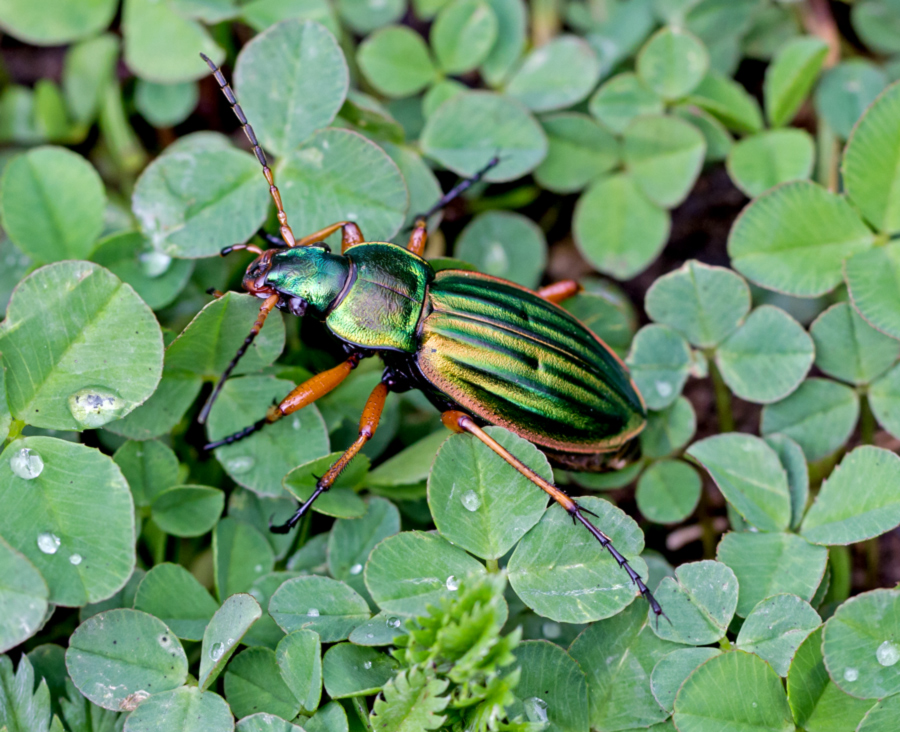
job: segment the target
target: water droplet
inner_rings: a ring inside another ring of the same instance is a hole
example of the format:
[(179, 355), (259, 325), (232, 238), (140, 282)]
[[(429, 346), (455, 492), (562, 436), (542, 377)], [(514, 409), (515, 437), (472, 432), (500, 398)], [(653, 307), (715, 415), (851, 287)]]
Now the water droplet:
[(260, 564), (256, 564), (254, 568), (254, 572), (258, 574), (262, 572), (264, 567)]
[(447, 578), (445, 585), (448, 591), (454, 591), (458, 590), (459, 586), (459, 580), (452, 575)]
[(673, 388), (668, 382), (656, 380), (655, 387), (657, 392), (660, 396), (664, 398), (669, 396), (672, 394)]
[(292, 429), (296, 430), (300, 430), (302, 425), (301, 421), (299, 417), (300, 416), (295, 416), (291, 422), (291, 425)]
[(473, 490), (468, 490), (461, 498), (462, 505), (469, 511), (472, 512), (477, 511), (481, 504), (481, 500), (477, 493)]
[(59, 549), (61, 542), (59, 537), (49, 532), (45, 532), (38, 535), (37, 540), (38, 549), (46, 554), (55, 554)]
[(234, 474), (242, 474), (251, 470), (255, 464), (255, 458), (248, 456), (239, 456), (228, 459), (225, 463), (225, 467), (228, 472)]
[(88, 387), (72, 393), (68, 399), (68, 405), (70, 412), (77, 423), (83, 428), (91, 429), (99, 427), (120, 417), (126, 406), (125, 400), (115, 393), (104, 388), (94, 387)]
[(73, 565), (79, 565), (83, 559), (81, 555), (74, 552), (69, 558), (70, 563)]
[(501, 276), (508, 273), (510, 264), (508, 255), (499, 241), (492, 241), (485, 247), (485, 256), (482, 269), (485, 273), (497, 276)]
[(213, 662), (217, 662), (221, 659), (224, 654), (225, 650), (224, 644), (220, 642), (215, 642), (212, 646), (209, 652), (209, 657)]
[(349, 571), (351, 575), (359, 575), (363, 569), (363, 564), (357, 563), (350, 567)]
[(752, 706), (753, 708), (757, 708), (758, 705), (757, 702), (752, 702)]
[(844, 672), (843, 676), (846, 681), (851, 682), (858, 680), (859, 673), (856, 668), (848, 667)]
[(880, 665), (887, 667), (897, 664), (900, 659), (900, 648), (894, 643), (890, 641), (884, 641), (878, 648), (876, 652), (876, 657)]
[(554, 639), (559, 638), (562, 634), (562, 628), (559, 623), (550, 621), (552, 622), (545, 622), (542, 626), (542, 632), (545, 638), (550, 639)]
[(14, 453), (10, 460), (10, 467), (15, 475), (26, 480), (31, 480), (39, 476), (43, 470), (44, 464), (42, 457), (34, 450), (27, 448), (22, 448)]
[(374, 638), (374, 634), (372, 633), (367, 633), (366, 636), (367, 639), (372, 639)]
[(167, 271), (170, 267), (172, 262), (172, 258), (164, 253), (151, 248), (140, 253), (138, 257), (143, 274), (148, 277), (153, 278), (159, 277)]
[(392, 616), (387, 619), (386, 623), (388, 627), (395, 628), (399, 628), (401, 624), (401, 619)]
[(536, 723), (548, 723), (548, 704), (544, 700), (537, 697), (531, 697), (524, 700), (524, 706), (526, 715), (529, 721)]
[(363, 665), (366, 670), (368, 670), (372, 668), (372, 661), (366, 661)]
[(307, 612), (307, 616), (310, 617), (319, 617), (320, 615), (319, 610), (316, 608), (310, 608)]
[(165, 634), (158, 637), (158, 641), (161, 646), (165, 648), (171, 645), (171, 638)]

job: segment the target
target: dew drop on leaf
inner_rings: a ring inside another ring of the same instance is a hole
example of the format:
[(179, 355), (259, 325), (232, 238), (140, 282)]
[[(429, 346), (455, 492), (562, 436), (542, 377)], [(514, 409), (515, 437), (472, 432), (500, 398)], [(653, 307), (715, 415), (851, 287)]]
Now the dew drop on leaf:
[(161, 276), (170, 268), (172, 261), (172, 257), (162, 252), (152, 249), (148, 249), (140, 254), (138, 258), (142, 272), (146, 277), (155, 278)]
[(318, 609), (316, 608), (310, 608), (307, 612), (307, 616), (310, 617), (319, 617), (320, 614)]
[(49, 532), (43, 532), (37, 536), (37, 543), (39, 550), (46, 554), (55, 554), (59, 549), (61, 542), (59, 537)]
[(856, 668), (848, 667), (844, 672), (843, 676), (846, 681), (851, 682), (858, 680), (859, 673)]
[(220, 660), (224, 654), (225, 650), (225, 646), (220, 642), (215, 642), (210, 649), (209, 654), (210, 659), (214, 662), (216, 662)]
[(363, 665), (366, 670), (368, 670), (372, 668), (372, 661), (366, 661)]
[(545, 622), (542, 626), (542, 633), (546, 639), (555, 639), (560, 637), (562, 633), (562, 629), (558, 622)]
[(81, 555), (74, 552), (69, 558), (70, 563), (77, 566), (81, 563), (83, 559)]
[(363, 564), (357, 563), (350, 567), (349, 571), (351, 575), (359, 575), (363, 569)]
[(468, 490), (461, 498), (462, 505), (469, 511), (472, 512), (477, 511), (481, 504), (481, 500), (478, 495), (474, 490)]
[(68, 399), (68, 405), (70, 412), (77, 423), (83, 428), (90, 429), (99, 427), (119, 417), (124, 409), (125, 401), (116, 393), (103, 388), (93, 387), (86, 387), (70, 395)]
[(656, 380), (655, 387), (657, 392), (661, 397), (666, 398), (672, 394), (672, 386), (668, 382)]
[(241, 474), (249, 471), (255, 466), (255, 459), (249, 456), (240, 456), (238, 457), (233, 457), (226, 461), (225, 466), (227, 471), (233, 474)]
[(26, 480), (31, 480), (39, 476), (43, 470), (44, 464), (42, 457), (34, 450), (27, 448), (22, 448), (14, 453), (10, 460), (10, 467), (15, 475)]
[(450, 591), (454, 591), (458, 590), (459, 586), (459, 580), (452, 575), (450, 575), (446, 581), (446, 588)]
[(501, 243), (493, 240), (487, 247), (483, 268), (484, 272), (488, 274), (492, 274), (497, 276), (505, 274), (509, 269), (509, 259)]
[(401, 620), (399, 618), (392, 616), (387, 619), (386, 623), (388, 627), (395, 628), (399, 628), (401, 624)]
[(546, 701), (537, 697), (530, 697), (524, 701), (525, 712), (530, 722), (538, 723), (548, 723), (548, 705)]
[(900, 661), (900, 648), (894, 643), (890, 641), (884, 641), (878, 648), (876, 652), (876, 657), (879, 664), (883, 666), (888, 667), (895, 665)]

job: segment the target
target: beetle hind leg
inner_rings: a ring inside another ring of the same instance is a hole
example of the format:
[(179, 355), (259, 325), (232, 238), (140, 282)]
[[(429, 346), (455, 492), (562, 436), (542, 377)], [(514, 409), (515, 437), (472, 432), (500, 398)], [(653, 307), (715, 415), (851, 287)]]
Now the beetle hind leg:
[(641, 577), (629, 564), (626, 558), (614, 547), (610, 538), (590, 522), (585, 514), (589, 512), (557, 487), (545, 480), (510, 453), (483, 430), (467, 415), (458, 411), (447, 411), (442, 416), (443, 424), (454, 432), (466, 432), (477, 438), (511, 466), (547, 493), (571, 515), (574, 521), (580, 522), (626, 572), (637, 587), (641, 595), (646, 599), (657, 619), (661, 616), (666, 617), (660, 605)]
[(379, 383), (371, 393), (366, 403), (360, 420), (358, 437), (354, 442), (317, 482), (314, 492), (306, 501), (302, 503), (288, 521), (283, 524), (269, 527), (272, 532), (281, 534), (288, 533), (307, 512), (318, 497), (330, 488), (349, 463), (375, 433), (378, 426), (388, 392), (387, 384)]

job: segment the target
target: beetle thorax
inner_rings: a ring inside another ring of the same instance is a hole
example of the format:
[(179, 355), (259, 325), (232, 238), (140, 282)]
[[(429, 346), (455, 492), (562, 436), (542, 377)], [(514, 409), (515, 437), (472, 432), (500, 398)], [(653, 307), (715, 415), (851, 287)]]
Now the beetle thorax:
[(350, 265), (346, 257), (332, 253), (322, 246), (309, 246), (290, 249), (276, 253), (271, 259), (271, 266), (265, 283), (287, 299), (297, 298), (307, 303), (307, 312), (316, 317), (325, 317), (341, 294), (349, 276)]

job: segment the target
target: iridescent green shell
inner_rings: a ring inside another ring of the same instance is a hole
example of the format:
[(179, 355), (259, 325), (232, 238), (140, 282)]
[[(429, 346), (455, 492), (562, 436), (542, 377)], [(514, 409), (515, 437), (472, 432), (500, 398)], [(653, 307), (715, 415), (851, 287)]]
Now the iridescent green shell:
[(418, 344), (416, 329), (421, 316), (427, 287), (435, 272), (425, 260), (403, 248), (389, 243), (378, 242), (355, 245), (346, 251), (345, 256), (351, 263), (350, 281), (343, 294), (326, 318), (326, 325), (336, 335), (346, 341), (367, 348), (414, 352)]
[(493, 424), (501, 425), (539, 445), (562, 452), (593, 453), (614, 451), (641, 432), (645, 423), (645, 407), (623, 363), (604, 343), (569, 313), (532, 292), (511, 283), (479, 273), (447, 270), (439, 272), (428, 290), (430, 310), (421, 326), (421, 343), (415, 359), (423, 375), (438, 390), (455, 400), (462, 408)]

